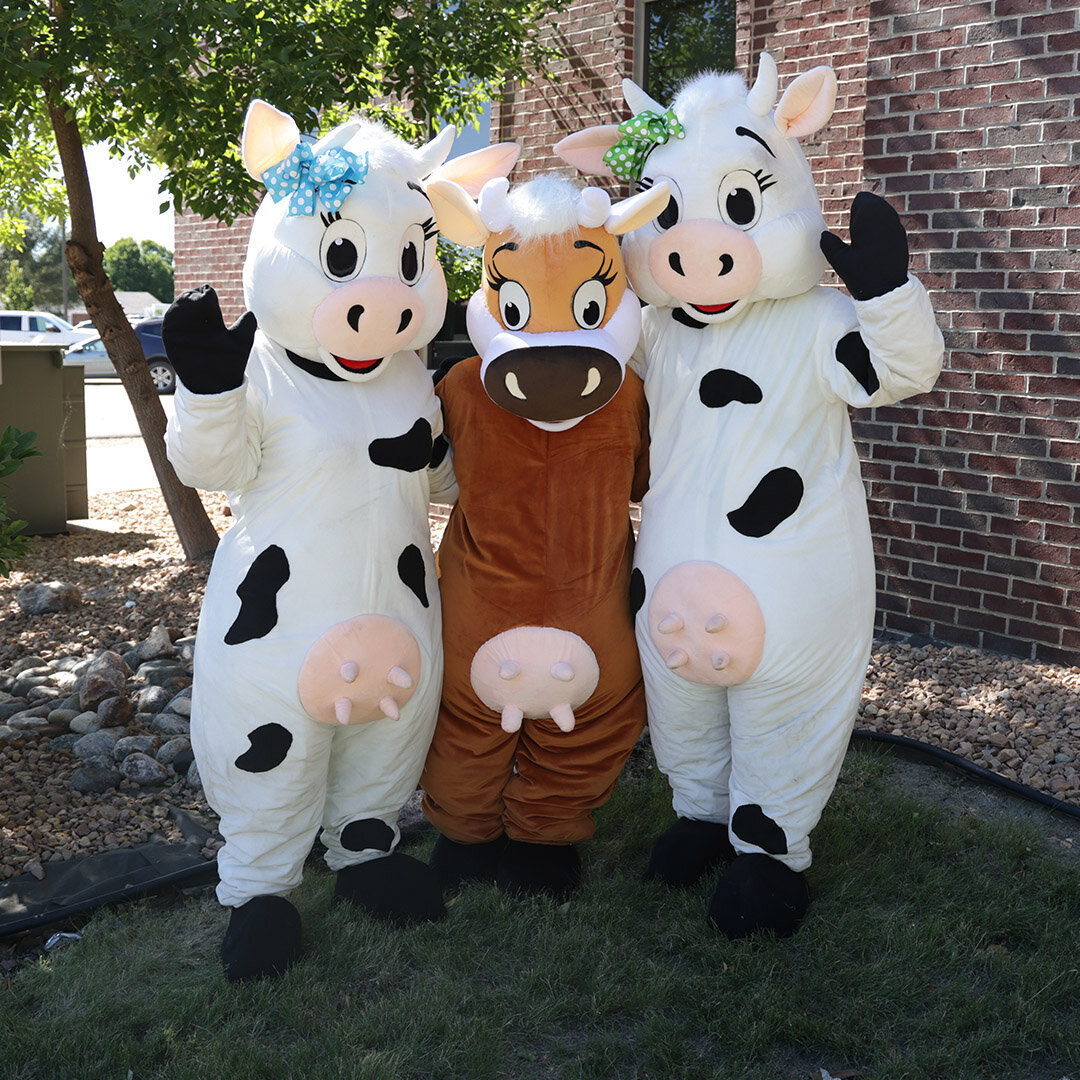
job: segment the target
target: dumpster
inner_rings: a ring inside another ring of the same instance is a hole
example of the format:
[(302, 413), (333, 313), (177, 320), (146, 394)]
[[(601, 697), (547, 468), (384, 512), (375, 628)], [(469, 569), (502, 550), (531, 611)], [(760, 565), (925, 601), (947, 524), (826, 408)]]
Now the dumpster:
[(46, 341), (24, 341), (25, 335), (0, 332), (0, 430), (9, 425), (36, 433), (35, 447), (43, 456), (28, 458), (13, 474), (0, 480), (0, 491), (6, 501), (11, 517), (27, 521), (26, 534), (54, 534), (68, 531), (68, 521), (88, 518), (84, 385), (82, 367), (63, 366), (64, 345)]

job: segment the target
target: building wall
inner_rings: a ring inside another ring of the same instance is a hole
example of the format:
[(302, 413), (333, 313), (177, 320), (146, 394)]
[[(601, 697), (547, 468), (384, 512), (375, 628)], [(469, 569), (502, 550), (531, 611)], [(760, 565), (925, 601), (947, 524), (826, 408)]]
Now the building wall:
[(175, 291), (177, 295), (207, 283), (213, 285), (218, 295), (225, 321), (228, 325), (244, 314), (241, 273), (252, 222), (252, 216), (239, 217), (231, 226), (187, 212), (175, 216), (174, 231), (174, 257)]
[[(878, 631), (939, 640), (1070, 664), (1080, 664), (1080, 312), (1080, 209), (1078, 111), (1080, 96), (1080, 3), (1061, 0), (861, 0), (788, 0), (778, 3), (738, 0), (737, 66), (752, 78), (763, 48), (779, 61), (781, 86), (818, 63), (830, 63), (840, 78), (837, 108), (828, 127), (804, 145), (818, 183), (828, 226), (844, 234), (852, 195), (865, 188), (886, 196), (908, 225), (913, 268), (930, 290), (947, 343), (946, 369), (932, 394), (852, 417), (867, 486), (879, 568)], [(564, 53), (557, 83), (543, 78), (509, 87), (493, 116), (492, 139), (514, 139), (524, 145), (517, 180), (547, 169), (567, 170), (549, 148), (569, 131), (622, 118), (620, 79), (633, 75), (634, 0), (584, 0), (570, 4), (545, 31)], [(241, 304), (237, 283), (249, 222), (230, 229), (186, 217), (177, 222), (177, 288), (206, 280), (226, 282), (226, 302)]]

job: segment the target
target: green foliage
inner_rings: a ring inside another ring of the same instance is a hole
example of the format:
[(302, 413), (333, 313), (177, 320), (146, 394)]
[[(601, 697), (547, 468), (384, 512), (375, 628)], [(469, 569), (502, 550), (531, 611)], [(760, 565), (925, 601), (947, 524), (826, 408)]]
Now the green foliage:
[(0, 306), (10, 309), (25, 310), (35, 308), (35, 296), (34, 289), (26, 279), (21, 264), (13, 261), (8, 264), (0, 294)]
[[(44, 220), (31, 212), (24, 212), (9, 219), (13, 226), (17, 221), (20, 237), (6, 244), (0, 242), (0, 282), (7, 280), (13, 266), (18, 266), (21, 277), (33, 293), (33, 303), (16, 305), (8, 299), (7, 307), (31, 307), (60, 313), (63, 307), (62, 249), (59, 223)], [(0, 284), (0, 290), (7, 292)]]
[(656, 101), (668, 106), (673, 100), (683, 81), (706, 70), (733, 70), (735, 66), (736, 4), (731, 0), (676, 0), (672, 2), (646, 5), (646, 31), (645, 88)]
[(167, 303), (172, 301), (174, 292), (173, 255), (168, 249), (150, 239), (138, 244), (131, 238), (122, 238), (104, 252), (104, 268), (116, 290), (149, 292), (157, 299)]
[(469, 249), (452, 243), (440, 237), (438, 241), (437, 252), (439, 260), (443, 268), (447, 283), (449, 302), (454, 303), (465, 303), (480, 288), (482, 273), (482, 256), (479, 249)]
[[(25, 555), (29, 549), (29, 540), (20, 534), (28, 523), (22, 520), (12, 520), (2, 494), (0, 494), (0, 578), (9, 576), (17, 560)], [(41, 455), (33, 446), (36, 436), (33, 432), (25, 432), (8, 425), (0, 435), (0, 478), (9, 476), (20, 466), (26, 458)]]
[[(448, 897), (449, 916), (441, 923), (393, 929), (331, 900), (334, 878), (315, 857), (293, 899), (305, 922), (305, 956), (275, 983), (226, 984), (217, 952), (228, 917), (210, 893), (103, 910), (83, 930), (83, 938), (10, 976), (0, 995), (0, 1041), (11, 1080), (117, 1080), (132, 1070), (157, 1080), (300, 1080), (607, 1080), (806, 1080), (827, 1073), (887, 1080), (1055, 1080), (1072, 1072), (1080, 1056), (1080, 870), (1075, 855), (1056, 854), (1034, 829), (988, 820), (973, 811), (948, 814), (927, 797), (912, 797), (894, 780), (891, 763), (863, 753), (849, 754), (835, 795), (814, 835), (816, 859), (808, 874), (814, 899), (806, 921), (793, 939), (728, 942), (707, 926), (704, 913), (714, 882), (679, 890), (640, 881), (652, 839), (673, 820), (668, 787), (644, 750), (636, 752), (583, 851), (586, 880), (568, 905), (505, 898), (494, 886), (468, 885)], [(422, 860), (430, 855), (431, 836), (405, 841)]]
[[(294, 116), (303, 132), (324, 128), (342, 111), (378, 114), (411, 137), (427, 135), (433, 116), (462, 126), (506, 83), (541, 69), (553, 51), (538, 40), (538, 22), (563, 0), (171, 0), (72, 0), (59, 5), (40, 0), (7, 0), (0, 12), (0, 158), (25, 151), (29, 132), (40, 132), (45, 101), (69, 110), (77, 118), (84, 142), (105, 142), (118, 155), (130, 153), (133, 173), (153, 160), (172, 173), (163, 184), (181, 206), (226, 221), (253, 208), (259, 193), (239, 162), (237, 144), (247, 103), (257, 95)], [(36, 206), (30, 166), (23, 167), (10, 184), (24, 197), (3, 201), (3, 205)]]
[[(62, 182), (58, 178), (51, 130), (43, 121), (40, 108), (31, 106), (23, 111), (22, 122), (17, 128), (17, 138), (4, 140), (0, 135), (0, 160), (4, 161), (0, 173), (0, 247), (20, 249), (28, 223), (28, 215), (16, 211), (20, 207), (33, 207), (42, 218), (57, 218), (66, 211), (66, 199)], [(9, 13), (6, 8), (0, 12), (0, 42), (3, 42)], [(3, 110), (6, 93), (0, 88), (0, 127), (4, 125)], [(0, 70), (0, 87), (7, 74)]]

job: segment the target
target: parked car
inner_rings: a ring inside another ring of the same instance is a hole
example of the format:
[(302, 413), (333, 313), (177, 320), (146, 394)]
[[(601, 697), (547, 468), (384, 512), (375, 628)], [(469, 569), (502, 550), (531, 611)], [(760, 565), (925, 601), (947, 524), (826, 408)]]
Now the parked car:
[[(161, 335), (162, 317), (155, 317), (141, 320), (133, 327), (146, 356), (153, 382), (159, 394), (173, 394), (176, 387), (175, 370), (167, 357)], [(75, 344), (67, 351), (64, 361), (65, 365), (82, 365), (86, 377), (116, 377), (116, 372), (112, 362), (108, 356), (100, 336), (95, 336), (85, 342)]]
[(0, 314), (0, 330), (21, 333), (55, 333), (69, 335), (77, 334), (88, 337), (95, 332), (92, 327), (88, 330), (76, 328), (71, 323), (52, 313), (43, 311), (3, 310)]

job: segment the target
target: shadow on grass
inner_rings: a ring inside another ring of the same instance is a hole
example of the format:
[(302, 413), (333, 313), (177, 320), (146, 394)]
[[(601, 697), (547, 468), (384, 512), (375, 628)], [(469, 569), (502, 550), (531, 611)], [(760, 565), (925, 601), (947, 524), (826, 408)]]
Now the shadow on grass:
[[(837, 790), (815, 835), (811, 913), (794, 939), (729, 943), (708, 928), (703, 917), (712, 883), (681, 892), (639, 882), (651, 841), (671, 820), (668, 789), (643, 750), (634, 757), (585, 850), (586, 884), (568, 906), (508, 901), (491, 886), (471, 886), (450, 899), (447, 921), (397, 932), (331, 903), (332, 877), (313, 862), (295, 900), (304, 918), (306, 954), (299, 964), (275, 984), (226, 985), (215, 956), (227, 918), (209, 893), (199, 892), (168, 908), (149, 902), (98, 913), (80, 941), (9, 978), (0, 1005), (6, 1075), (15, 1080), (62, 1077), (226, 1078), (346, 1077), (350, 1080), (552, 1078), (819, 1079), (821, 1071), (880, 1080), (1060, 1080), (1080, 1058), (1080, 871), (1048, 850), (1031, 828), (952, 814), (897, 787), (888, 758), (849, 753)], [(433, 837), (413, 841), (412, 851), (426, 858)]]

